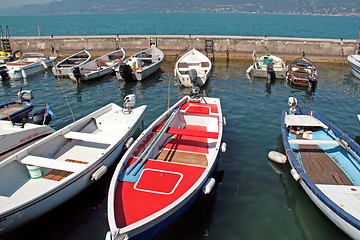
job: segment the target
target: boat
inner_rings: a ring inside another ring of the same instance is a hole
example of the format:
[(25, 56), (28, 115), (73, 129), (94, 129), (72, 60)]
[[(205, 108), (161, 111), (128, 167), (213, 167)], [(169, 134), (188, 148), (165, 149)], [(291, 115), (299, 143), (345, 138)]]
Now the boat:
[(23, 55), (18, 59), (18, 60), (10, 62), (5, 63), (7, 69), (7, 73), (10, 78), (13, 79), (26, 78), (30, 75), (46, 69), (50, 67), (52, 63), (58, 58), (53, 56), (49, 57), (45, 57), (45, 55), (41, 53), (27, 53)]
[(68, 125), (0, 162), (0, 177), (1, 181), (0, 188), (0, 235), (28, 222), (53, 209), (73, 197), (92, 183), (100, 179), (119, 156), (123, 150), (123, 146), (131, 143), (132, 136), (140, 125), (144, 116), (146, 109), (145, 105), (135, 108), (135, 95), (131, 94), (125, 98), (124, 107), (111, 103)]
[(15, 60), (19, 59), (20, 56), (16, 54), (20, 51), (17, 51), (13, 53), (6, 52), (2, 51), (0, 51), (0, 63), (3, 64), (7, 62), (15, 61)]
[(164, 58), (164, 54), (161, 50), (156, 47), (152, 47), (136, 54), (128, 58), (123, 62), (119, 64), (119, 66), (115, 69), (116, 77), (120, 80), (124, 80), (125, 82), (129, 82), (133, 80), (136, 81), (141, 81), (147, 77), (154, 73), (159, 69)]
[(20, 90), (17, 95), (18, 97), (17, 101), (14, 101), (10, 102), (0, 105), (0, 120), (7, 120), (11, 121), (15, 123), (20, 122), (24, 119), (28, 119), (28, 117), (29, 113), (33, 110), (34, 106), (29, 100), (33, 99), (33, 94), (31, 90), (22, 90), (22, 88), (20, 88)]
[(44, 135), (48, 135), (56, 130), (47, 125), (41, 125), (32, 123), (28, 123), (22, 124), (4, 120), (0, 120), (0, 156), (5, 153), (35, 139)]
[(315, 89), (317, 84), (317, 79), (318, 75), (316, 66), (308, 59), (307, 58), (303, 56), (292, 61), (287, 67), (287, 76), (286, 78), (288, 83), (297, 86), (306, 87), (310, 89)]
[(221, 144), (224, 122), (219, 98), (200, 97), (198, 86), (189, 96), (185, 96), (165, 112), (150, 125), (136, 140), (124, 155), (116, 168), (110, 183), (108, 195), (108, 221), (110, 229), (105, 239), (152, 239), (184, 213), (201, 193), (209, 194), (215, 184), (215, 179), (211, 177), (217, 163), (217, 157)]
[(288, 102), (291, 109), (282, 111), (281, 124), (282, 138), (286, 154), (292, 168), (291, 173), (294, 179), (298, 181), (309, 197), (322, 212), (337, 226), (349, 236), (354, 239), (360, 239), (360, 200), (358, 191), (360, 191), (360, 146), (345, 133), (330, 122), (315, 112), (307, 109), (296, 109), (297, 102), (296, 98), (291, 97)]
[(80, 67), (85, 64), (91, 61), (91, 55), (88, 51), (84, 50), (82, 50), (64, 59), (56, 64), (52, 69), (52, 71), (55, 76), (64, 77), (68, 77), (70, 72), (72, 72), (74, 67)]
[(352, 74), (359, 79), (360, 79), (360, 56), (359, 54), (355, 54), (353, 55), (349, 55), (347, 58), (347, 60), (349, 63)]
[(102, 77), (111, 74), (114, 70), (125, 57), (125, 52), (123, 48), (112, 52), (95, 59), (81, 66), (74, 67), (73, 70), (69, 74), (70, 78), (78, 83)]
[(284, 60), (276, 56), (272, 55), (266, 55), (258, 57), (256, 56), (256, 52), (253, 52), (253, 64), (248, 68), (246, 72), (254, 77), (265, 78), (266, 78), (270, 81), (275, 81), (275, 79), (285, 79), (287, 70), (286, 65)]
[(212, 67), (212, 64), (209, 58), (196, 49), (192, 49), (186, 53), (176, 62), (174, 72), (175, 79), (177, 79), (182, 86), (187, 87), (200, 87), (205, 84), (209, 77), (210, 71)]

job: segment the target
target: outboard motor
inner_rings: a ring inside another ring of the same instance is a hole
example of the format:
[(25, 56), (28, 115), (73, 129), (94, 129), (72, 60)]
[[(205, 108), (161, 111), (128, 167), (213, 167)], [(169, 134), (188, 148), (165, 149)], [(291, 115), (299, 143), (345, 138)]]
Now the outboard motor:
[(317, 84), (317, 80), (314, 73), (312, 72), (308, 73), (309, 88), (311, 89), (315, 89), (315, 88)]
[(0, 67), (0, 75), (2, 80), (8, 79), (9, 76), (7, 72), (7, 69), (5, 65), (1, 66)]
[(189, 78), (193, 86), (195, 86), (197, 75), (197, 71), (194, 69), (190, 69), (189, 72)]
[(289, 111), (290, 115), (295, 115), (296, 112), (297, 100), (295, 97), (289, 97), (288, 102), (288, 106), (289, 104), (290, 109)]
[(276, 76), (275, 77), (275, 72), (273, 67), (273, 63), (271, 61), (267, 63), (267, 71), (268, 81), (273, 82), (271, 83), (275, 82)]
[(118, 78), (124, 80), (126, 82), (130, 82), (132, 79), (132, 70), (130, 66), (123, 62), (122, 61), (119, 65)]
[(199, 100), (200, 100), (201, 96), (200, 89), (199, 87), (193, 87), (189, 95), (191, 99), (196, 101)]
[(75, 77), (77, 82), (79, 83), (81, 79), (81, 75), (80, 68), (78, 67), (74, 67), (73, 71), (74, 77)]
[(48, 108), (46, 107), (40, 107), (42, 108), (37, 108), (30, 112), (28, 116), (28, 122), (31, 123), (42, 125), (43, 124), (48, 125), (52, 119), (52, 117), (50, 113), (48, 112)]
[(124, 105), (123, 103), (124, 108), (123, 111), (129, 113), (131, 112), (136, 103), (136, 96), (134, 94), (131, 94), (127, 95), (124, 99)]

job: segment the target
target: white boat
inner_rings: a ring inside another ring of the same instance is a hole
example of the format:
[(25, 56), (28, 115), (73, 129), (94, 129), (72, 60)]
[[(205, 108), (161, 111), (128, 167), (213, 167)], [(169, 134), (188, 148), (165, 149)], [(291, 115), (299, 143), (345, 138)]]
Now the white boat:
[(119, 80), (123, 80), (126, 82), (133, 80), (137, 81), (141, 81), (147, 77), (154, 73), (159, 69), (164, 58), (164, 53), (159, 49), (155, 47), (150, 48), (145, 50), (138, 53), (127, 59), (118, 66), (115, 71), (116, 72), (116, 76)]
[[(201, 97), (196, 94), (191, 96), (185, 96), (153, 122), (138, 138), (123, 156), (115, 171), (111, 181), (108, 196), (108, 221), (110, 229), (105, 239), (152, 239), (184, 213), (201, 193), (209, 194), (216, 183), (212, 177), (217, 161), (217, 156), (220, 148), (223, 130), (223, 120), (220, 99), (216, 98)], [(199, 87), (195, 92), (199, 93)]]
[(302, 187), (310, 198), (316, 205), (332, 222), (353, 239), (360, 239), (360, 199), (359, 195), (360, 187), (360, 146), (346, 134), (330, 122), (318, 114), (310, 110), (304, 109), (296, 109), (297, 100), (290, 97), (289, 102), (290, 110), (285, 110), (282, 112), (281, 125), (284, 148), (292, 168), (291, 173), (295, 180), (299, 182)]
[(112, 73), (119, 64), (120, 62), (124, 60), (125, 56), (125, 52), (122, 48), (120, 49), (102, 56), (83, 65), (79, 67), (74, 67), (72, 72), (69, 73), (69, 77), (73, 80), (77, 82), (77, 83), (90, 80), (108, 75)]
[(76, 53), (64, 59), (56, 64), (52, 69), (52, 71), (55, 76), (64, 77), (68, 77), (70, 72), (72, 72), (74, 67), (80, 67), (85, 64), (91, 61), (91, 55), (88, 51), (84, 50), (81, 51)]
[(124, 108), (120, 107), (113, 103), (107, 105), (46, 137), (0, 162), (0, 235), (36, 218), (70, 199), (102, 176), (108, 168), (119, 156), (123, 149), (124, 144), (127, 143), (141, 123), (147, 106), (142, 106), (132, 109), (134, 96), (125, 98)]
[(7, 69), (7, 73), (9, 77), (13, 79), (26, 78), (30, 75), (46, 69), (50, 67), (51, 67), (52, 63), (58, 58), (53, 56), (49, 57), (45, 57), (45, 55), (41, 53), (26, 53), (17, 60), (16, 61), (8, 62), (5, 65)]
[(47, 135), (54, 132), (54, 129), (53, 129), (47, 125), (41, 125), (29, 123), (21, 124), (17, 124), (10, 121), (0, 120), (0, 154), (4, 154), (3, 153), (18, 147), (24, 144), (44, 135)]
[(360, 79), (360, 56), (359, 54), (355, 54), (353, 55), (349, 55), (347, 58), (347, 59), (349, 63), (352, 74), (359, 79)]
[(282, 59), (276, 56), (272, 55), (266, 55), (258, 57), (256, 56), (256, 52), (254, 52), (253, 55), (253, 64), (248, 68), (246, 72), (254, 77), (264, 78), (268, 78), (269, 81), (275, 81), (275, 79), (285, 79), (286, 77), (286, 70), (287, 72), (285, 61)]
[(185, 87), (200, 87), (204, 85), (209, 77), (210, 71), (212, 67), (212, 64), (209, 58), (197, 50), (193, 49), (186, 53), (177, 61), (175, 65), (174, 74), (175, 78), (179, 81), (179, 83)]

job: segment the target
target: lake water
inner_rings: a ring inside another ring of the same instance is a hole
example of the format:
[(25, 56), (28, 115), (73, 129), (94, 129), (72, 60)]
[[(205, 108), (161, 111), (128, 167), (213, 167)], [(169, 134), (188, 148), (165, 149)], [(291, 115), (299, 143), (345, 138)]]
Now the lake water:
[(10, 30), (11, 36), (38, 36), (40, 31), (40, 35), (44, 36), (85, 35), (185, 35), (191, 34), (196, 35), (219, 35), (242, 36), (261, 36), (318, 38), (345, 39), (356, 39), (360, 22), (360, 17), (330, 16), (277, 15), (273, 14), (220, 13), (114, 13), (110, 14), (91, 14), (57, 15), (33, 16), (0, 16), (0, 22), (2, 26), (8, 25)]
[[(273, 84), (268, 84), (262, 79), (248, 79), (245, 72), (251, 61), (218, 61), (214, 62), (213, 72), (209, 81), (202, 89), (203, 95), (220, 98), (227, 125), (224, 129), (223, 141), (227, 143), (227, 152), (220, 154), (217, 176), (219, 181), (214, 190), (210, 195), (200, 197), (190, 209), (172, 226), (159, 236), (159, 240), (194, 239), (235, 239), (347, 239), (346, 235), (327, 219), (310, 200), (297, 182), (291, 177), (289, 164), (275, 166), (276, 172), (267, 158), (268, 152), (274, 150), (284, 153), (281, 141), (280, 118), (282, 109), (288, 109), (287, 102), (289, 96), (296, 96), (301, 108), (312, 109), (327, 118), (354, 138), (360, 134), (359, 124), (356, 115), (360, 113), (359, 101), (360, 81), (351, 74), (348, 64), (318, 64), (319, 74), (319, 82), (315, 91), (308, 91), (289, 87), (285, 82), (278, 80)], [(134, 93), (137, 97), (137, 105), (148, 104), (148, 110), (143, 123), (146, 127), (167, 109), (168, 97), (168, 89), (170, 85), (170, 105), (174, 103), (183, 96), (189, 93), (189, 89), (185, 89), (175, 84), (171, 77), (174, 61), (165, 61), (160, 72), (142, 82), (125, 83), (117, 80), (113, 75), (100, 80), (84, 83), (78, 86), (71, 79), (61, 79), (61, 83), (48, 71), (34, 75), (26, 80), (10, 80), (0, 81), (0, 102), (7, 102), (16, 98), (16, 94), (20, 87), (33, 90), (35, 97), (32, 101), (37, 107), (48, 103), (57, 116), (50, 124), (57, 130), (73, 121), (61, 89), (60, 83), (65, 93), (76, 119), (86, 115), (110, 102), (122, 105), (122, 100), (127, 94)], [(104, 177), (71, 200), (47, 214), (6, 235), (1, 239), (103, 239), (108, 229), (106, 208), (107, 192), (114, 165)]]
[[(267, 157), (268, 152), (273, 150), (282, 152), (280, 121), (281, 111), (288, 108), (287, 101), (290, 96), (296, 96), (301, 108), (314, 109), (354, 138), (360, 134), (359, 124), (356, 115), (360, 113), (360, 82), (351, 73), (345, 58), (343, 64), (318, 64), (319, 82), (315, 91), (308, 91), (289, 87), (283, 80), (269, 85), (262, 79), (248, 79), (245, 72), (251, 61), (215, 61), (210, 81), (201, 89), (205, 96), (220, 98), (227, 125), (224, 129), (223, 141), (227, 143), (227, 152), (220, 154), (217, 176), (218, 184), (210, 195), (200, 197), (186, 214), (160, 236), (159, 240), (208, 239), (214, 240), (263, 239), (344, 239), (348, 238), (321, 213), (290, 174), (290, 167), (288, 163), (282, 166), (271, 164)], [(360, 21), (360, 17), (333, 17), (253, 14), (193, 13), (122, 13), (118, 14), (64, 15), (17, 17), (0, 17), (1, 25), (8, 25), (12, 36), (32, 36), (46, 35), (169, 34), (237, 35), (246, 36), (269, 36), (356, 39)], [(174, 103), (191, 90), (175, 85), (172, 76), (174, 62), (169, 60), (163, 63), (160, 72), (142, 82), (124, 83), (111, 76), (77, 86), (71, 79), (57, 80), (49, 70), (30, 77), (26, 80), (0, 80), (0, 101), (5, 103), (16, 99), (16, 94), (20, 87), (33, 90), (35, 97), (32, 101), (38, 108), (48, 103), (57, 116), (50, 124), (57, 130), (73, 121), (61, 87), (63, 88), (76, 120), (111, 102), (122, 105), (122, 99), (133, 92), (137, 97), (138, 105), (147, 104), (148, 108), (144, 121), (145, 128), (168, 108), (168, 89), (170, 85), (170, 104)], [(30, 223), (2, 237), (2, 239), (103, 239), (108, 229), (106, 208), (107, 192), (114, 166), (100, 180), (68, 202)]]

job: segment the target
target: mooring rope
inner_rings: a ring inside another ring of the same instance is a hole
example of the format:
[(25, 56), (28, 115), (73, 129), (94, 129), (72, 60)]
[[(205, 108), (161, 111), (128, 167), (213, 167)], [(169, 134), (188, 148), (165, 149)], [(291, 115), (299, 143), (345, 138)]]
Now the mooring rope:
[[(75, 122), (75, 118), (72, 110), (69, 103), (63, 88), (59, 77), (60, 76), (56, 75), (58, 81), (61, 89), (64, 95), (66, 101), (69, 108), (74, 122)], [(59, 68), (55, 67), (54, 62), (52, 62), (53, 66), (58, 73), (58, 69)]]

